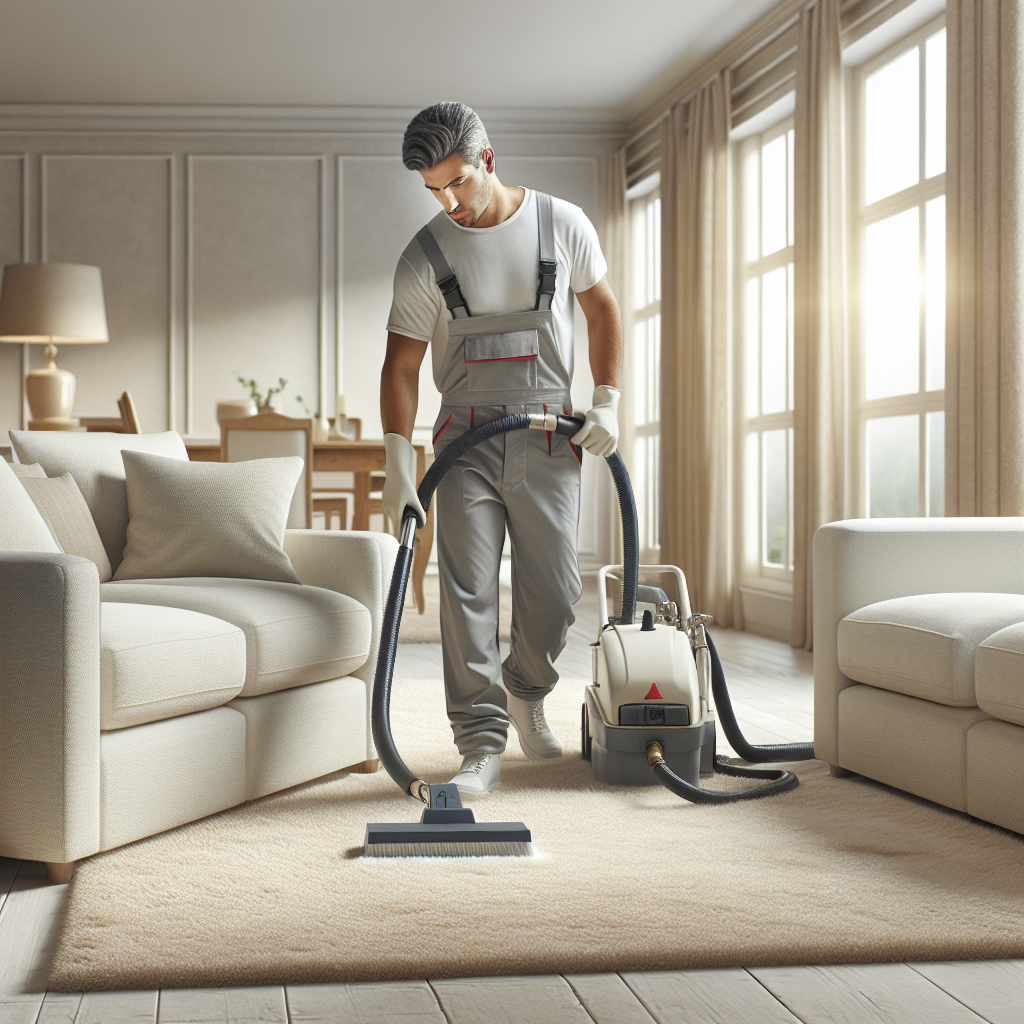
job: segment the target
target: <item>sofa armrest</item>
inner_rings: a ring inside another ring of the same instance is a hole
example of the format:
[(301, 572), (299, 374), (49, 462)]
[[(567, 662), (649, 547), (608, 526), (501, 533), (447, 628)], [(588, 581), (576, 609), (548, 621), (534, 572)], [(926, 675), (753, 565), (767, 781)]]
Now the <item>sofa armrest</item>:
[(837, 634), (839, 620), (861, 607), (883, 600), (928, 593), (1024, 593), (1024, 518), (1000, 517), (849, 520), (828, 524), (816, 530), (813, 546), (813, 630), (815, 710), (815, 752), (818, 757), (838, 765), (838, 695), (854, 682), (843, 675), (838, 667)]
[(369, 609), (371, 616), (371, 647), (366, 663), (352, 674), (372, 686), (378, 654), (384, 607), (398, 550), (398, 542), (388, 534), (363, 531), (286, 530), (284, 547), (301, 582), (351, 596)]
[(99, 578), (95, 564), (85, 558), (63, 554), (0, 552), (0, 856), (64, 864), (95, 853), (99, 848), (100, 634)]

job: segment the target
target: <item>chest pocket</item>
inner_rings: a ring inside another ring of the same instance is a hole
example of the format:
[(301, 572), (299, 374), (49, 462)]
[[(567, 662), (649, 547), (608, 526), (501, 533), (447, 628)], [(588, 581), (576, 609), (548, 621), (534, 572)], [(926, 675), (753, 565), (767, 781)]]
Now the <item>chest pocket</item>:
[(473, 390), (514, 390), (536, 388), (538, 380), (539, 342), (538, 330), (534, 328), (509, 332), (467, 336), (464, 345), (468, 389)]

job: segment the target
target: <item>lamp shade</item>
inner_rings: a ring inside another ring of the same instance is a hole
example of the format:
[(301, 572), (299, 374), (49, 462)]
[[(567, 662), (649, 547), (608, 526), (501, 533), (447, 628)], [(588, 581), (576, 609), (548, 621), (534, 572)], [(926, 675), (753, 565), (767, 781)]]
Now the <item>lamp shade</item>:
[(86, 265), (51, 263), (47, 264), (14, 264), (5, 267), (0, 295), (0, 341), (24, 343), (83, 344), (109, 341), (109, 337), (100, 268)]

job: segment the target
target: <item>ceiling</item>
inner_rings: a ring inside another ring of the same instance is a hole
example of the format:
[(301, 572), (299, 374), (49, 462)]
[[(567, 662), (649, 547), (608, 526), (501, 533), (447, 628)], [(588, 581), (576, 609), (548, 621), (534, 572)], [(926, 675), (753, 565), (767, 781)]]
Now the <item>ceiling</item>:
[(483, 108), (579, 108), (604, 111), (629, 121), (780, 0), (472, 0), (457, 5), (423, 0), (0, 0), (0, 103), (378, 106), (417, 108), (442, 99), (458, 99)]

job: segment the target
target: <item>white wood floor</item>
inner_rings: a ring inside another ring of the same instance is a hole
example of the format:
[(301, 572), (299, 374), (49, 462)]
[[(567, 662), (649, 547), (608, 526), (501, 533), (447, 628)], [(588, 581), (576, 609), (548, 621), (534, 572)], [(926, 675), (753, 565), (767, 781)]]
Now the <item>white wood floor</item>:
[[(49, 886), (41, 864), (0, 859), (0, 1024), (287, 1024), (699, 1024), (970, 1024), (1022, 1024), (1024, 1020), (1024, 961), (929, 963), (525, 977), (198, 990), (70, 994), (46, 993), (49, 960), (60, 922), (66, 886)], [(749, 634), (718, 631), (715, 635), (740, 723), (753, 742), (786, 742), (812, 737), (811, 655)], [(562, 675), (588, 678), (597, 604), (588, 590), (558, 667)], [(402, 677), (440, 678), (440, 645), (402, 645), (396, 671)]]

